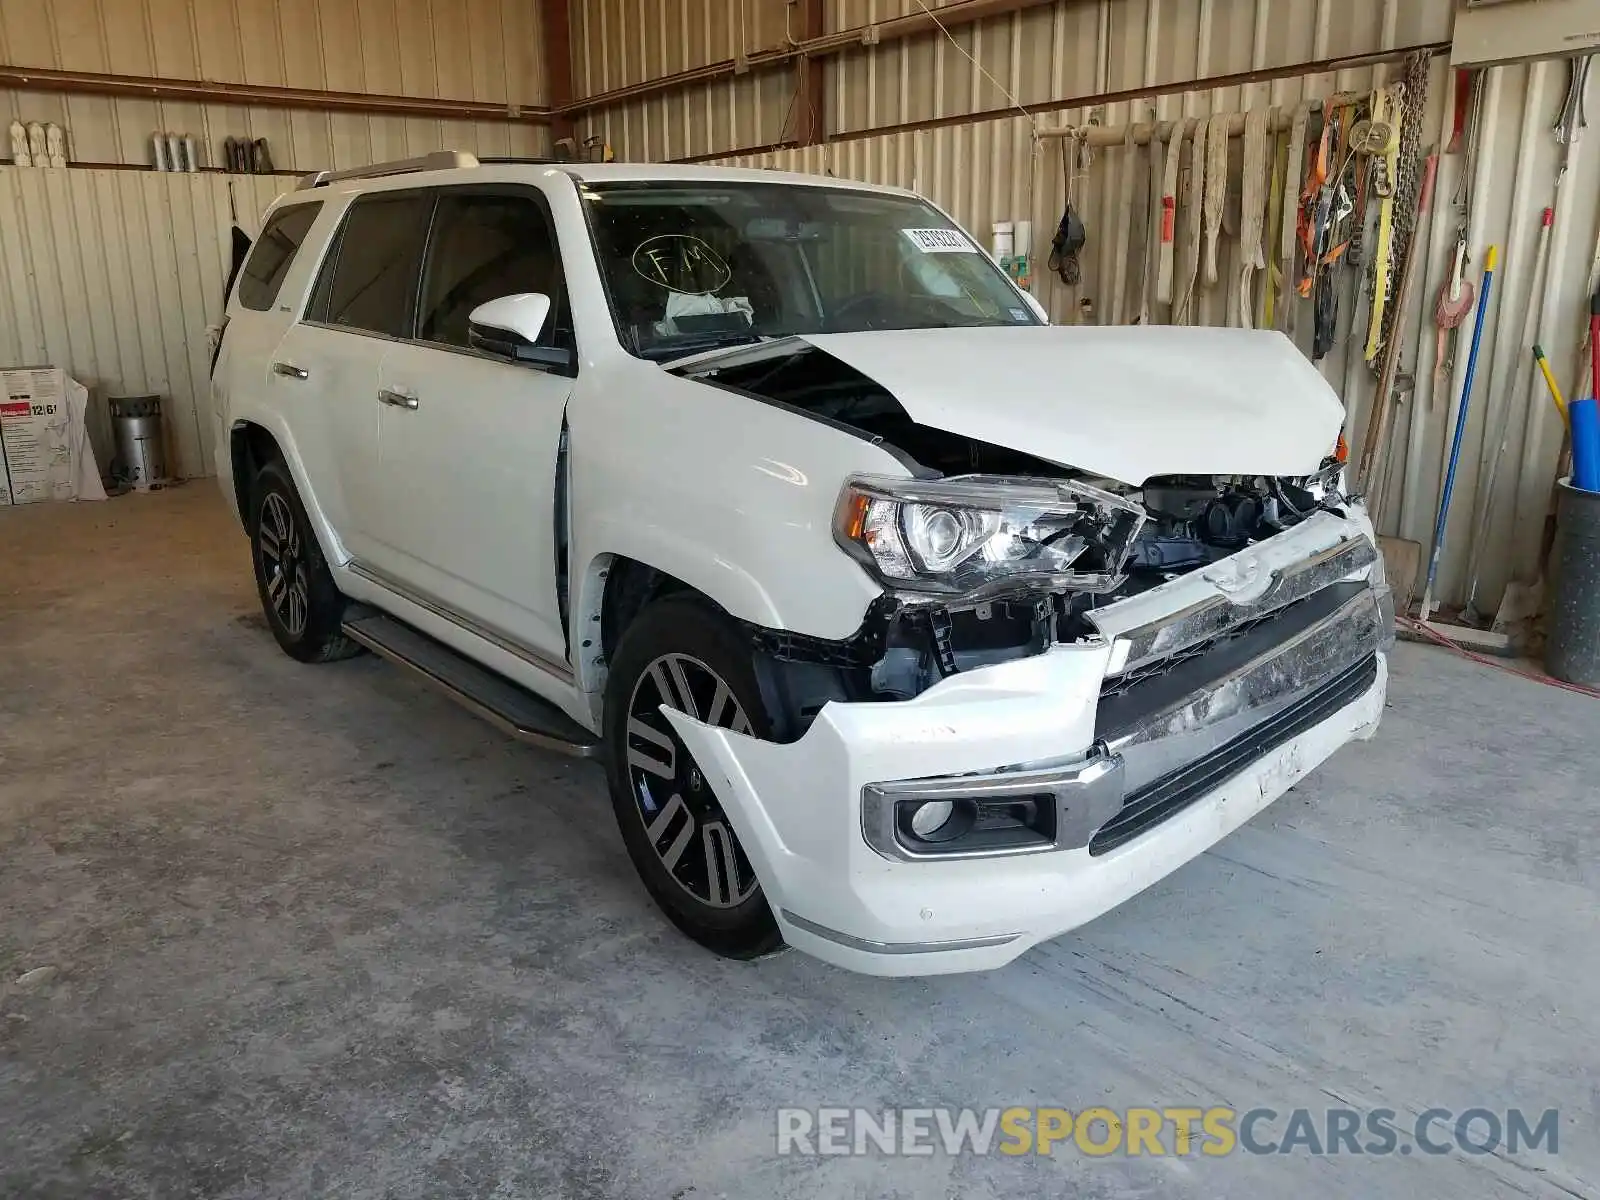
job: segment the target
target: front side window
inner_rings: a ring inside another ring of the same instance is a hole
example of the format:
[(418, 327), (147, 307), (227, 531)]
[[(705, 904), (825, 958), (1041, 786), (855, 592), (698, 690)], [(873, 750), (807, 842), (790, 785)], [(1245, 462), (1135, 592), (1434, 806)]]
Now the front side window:
[(982, 250), (933, 207), (916, 198), (850, 190), (760, 183), (696, 185), (665, 183), (586, 184), (582, 193), (618, 331), (624, 346), (642, 357), (667, 358), (722, 344), (799, 334), (1040, 323), (1013, 286)]
[(310, 318), (333, 325), (396, 337), (410, 338), (420, 263), (433, 203), (432, 194), (405, 193), (397, 194), (376, 193), (361, 197), (352, 204), (336, 246), (326, 262), (314, 293)]
[(237, 293), (239, 301), (244, 307), (256, 311), (269, 311), (276, 301), (281, 286), (322, 206), (320, 201), (282, 208), (274, 213), (251, 250), (240, 272)]
[(530, 196), (445, 192), (440, 197), (432, 231), (428, 263), (424, 272), (417, 337), (425, 341), (463, 348), (468, 346), (469, 313), (485, 302), (513, 294), (541, 293), (551, 297), (553, 315), (541, 340), (553, 345), (562, 300), (561, 271), (556, 246), (543, 208)]

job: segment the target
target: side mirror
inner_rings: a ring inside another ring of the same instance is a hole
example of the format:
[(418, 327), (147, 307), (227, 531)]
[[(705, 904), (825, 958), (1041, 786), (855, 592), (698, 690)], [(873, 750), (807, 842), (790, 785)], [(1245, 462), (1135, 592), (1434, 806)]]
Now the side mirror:
[(1024, 290), (1023, 295), (1026, 302), (1034, 313), (1044, 324), (1049, 325), (1051, 321), (1048, 312), (1042, 302), (1030, 292)]
[(516, 361), (567, 370), (575, 367), (575, 355), (568, 349), (538, 344), (550, 316), (552, 304), (550, 297), (539, 293), (520, 293), (497, 298), (480, 305), (470, 313), (468, 340), (471, 348)]

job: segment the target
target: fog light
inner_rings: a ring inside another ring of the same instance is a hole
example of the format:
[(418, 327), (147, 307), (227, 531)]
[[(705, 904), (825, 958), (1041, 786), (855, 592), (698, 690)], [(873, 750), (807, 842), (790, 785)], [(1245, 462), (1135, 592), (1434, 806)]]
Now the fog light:
[(942, 828), (949, 823), (954, 813), (954, 803), (946, 801), (935, 801), (923, 804), (916, 809), (911, 818), (911, 827), (914, 834), (918, 837), (926, 840), (934, 838)]

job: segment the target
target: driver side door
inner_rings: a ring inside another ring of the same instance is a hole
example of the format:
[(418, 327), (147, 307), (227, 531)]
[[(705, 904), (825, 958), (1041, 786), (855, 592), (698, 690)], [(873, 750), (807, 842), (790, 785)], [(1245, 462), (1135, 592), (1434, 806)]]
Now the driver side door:
[(480, 304), (509, 294), (538, 292), (553, 300), (540, 345), (572, 345), (562, 271), (552, 223), (540, 192), (527, 187), (484, 185), (439, 191), (422, 271), (413, 336), (389, 344), (379, 369), (378, 400), (380, 479), (379, 533), (391, 573), (398, 575), (408, 591), (545, 666), (567, 663), (566, 633), (557, 588), (557, 474), (566, 406), (574, 385), (576, 354), (564, 362), (514, 362), (470, 345), (468, 314)]

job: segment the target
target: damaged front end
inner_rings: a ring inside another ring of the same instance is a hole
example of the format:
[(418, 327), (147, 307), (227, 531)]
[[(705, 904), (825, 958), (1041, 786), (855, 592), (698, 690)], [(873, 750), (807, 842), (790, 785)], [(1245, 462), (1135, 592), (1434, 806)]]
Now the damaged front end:
[[(910, 699), (951, 676), (1104, 636), (1099, 621), (1106, 611), (1189, 575), (1222, 567), (1237, 556), (1323, 513), (1343, 520), (1353, 504), (1340, 490), (1338, 463), (1330, 463), (1321, 475), (1302, 479), (1177, 478), (1128, 489), (1111, 481), (975, 476), (936, 480), (851, 480), (841, 496), (834, 534), (841, 545), (884, 585), (885, 593), (854, 636), (839, 643), (765, 630), (752, 631), (768, 662), (776, 710), (784, 714), (792, 736), (799, 736), (824, 702)], [(1359, 561), (1341, 559), (1346, 576), (1372, 566), (1378, 556), (1367, 539)]]

